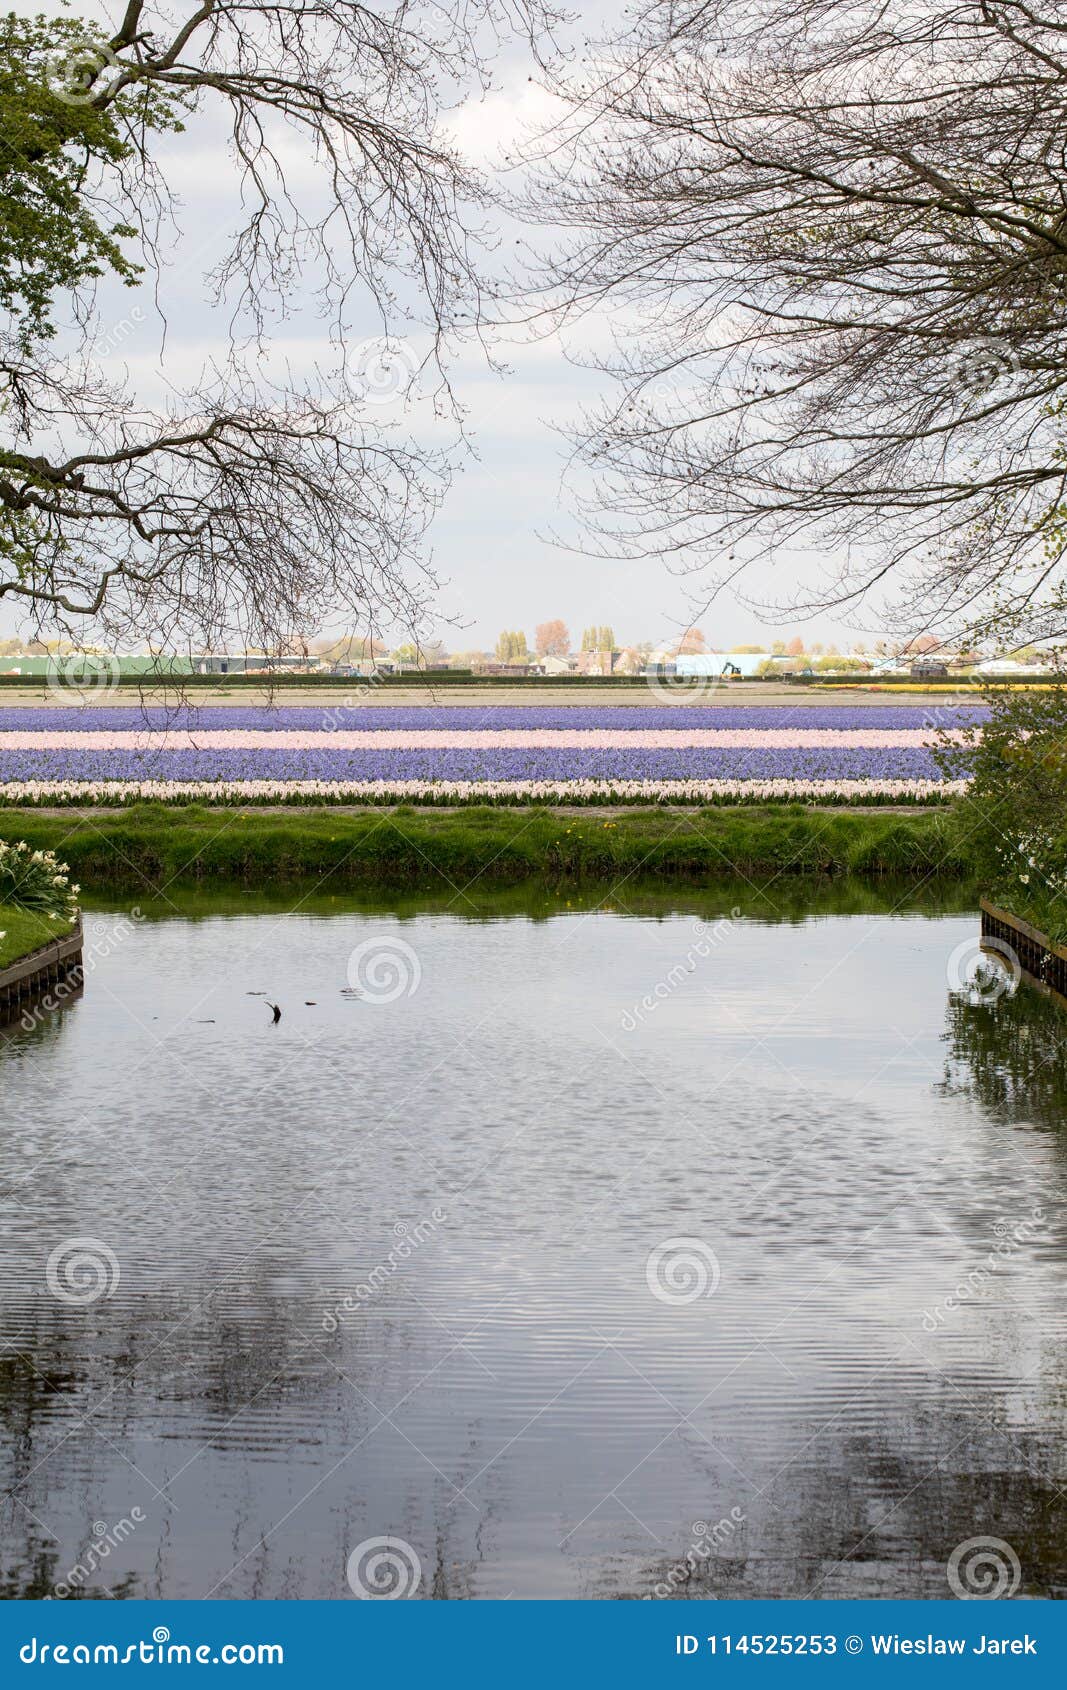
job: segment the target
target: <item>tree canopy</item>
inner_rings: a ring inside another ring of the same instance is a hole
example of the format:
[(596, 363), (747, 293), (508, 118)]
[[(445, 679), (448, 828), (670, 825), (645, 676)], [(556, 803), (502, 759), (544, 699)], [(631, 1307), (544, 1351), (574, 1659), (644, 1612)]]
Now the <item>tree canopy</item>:
[(525, 663), (528, 659), (528, 648), (525, 634), (521, 631), (505, 630), (499, 635), (496, 643), (495, 654), (497, 661), (507, 664)]
[(537, 625), (535, 632), (535, 648), (538, 654), (565, 657), (570, 651), (570, 634), (566, 624), (562, 619), (556, 618)]
[[(23, 608), (33, 623), (70, 630), (91, 621), (110, 636), (212, 642), (236, 635), (261, 648), (305, 634), (328, 609), (372, 629), (385, 618), (415, 626), (433, 583), (421, 552), (422, 533), (448, 482), (444, 452), (420, 447), (383, 416), (382, 396), (395, 396), (458, 335), (478, 332), (484, 283), (470, 226), (485, 189), (440, 137), (441, 103), (485, 82), (487, 55), (502, 30), (532, 32), (543, 14), (499, 0), (361, 4), (354, 0), (202, 0), (176, 21), (163, 4), (129, 0), (109, 35), (73, 19), (7, 17), (0, 75), (0, 598)], [(138, 280), (166, 306), (168, 244), (180, 212), (167, 187), (161, 142), (165, 132), (212, 142), (241, 217), (211, 280), (223, 351), (154, 403), (99, 356), (101, 289)], [(298, 292), (303, 304), (314, 291), (330, 328), (335, 366), (304, 376), (269, 358), (272, 332)], [(351, 320), (370, 311), (381, 330), (352, 349)], [(395, 339), (395, 324), (418, 323), (422, 339)]]

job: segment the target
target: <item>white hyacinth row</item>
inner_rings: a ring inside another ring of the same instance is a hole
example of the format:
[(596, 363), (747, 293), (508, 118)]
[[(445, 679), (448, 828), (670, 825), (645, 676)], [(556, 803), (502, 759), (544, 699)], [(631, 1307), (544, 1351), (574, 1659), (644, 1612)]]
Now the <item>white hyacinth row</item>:
[(794, 803), (859, 805), (940, 804), (966, 790), (966, 781), (900, 780), (693, 780), (453, 781), (397, 780), (385, 782), (268, 780), (214, 781), (46, 781), (10, 782), (0, 785), (0, 805), (79, 806), (119, 806), (146, 801), (179, 804), (193, 802), (217, 805), (298, 805), (319, 804), (371, 805), (554, 804), (664, 804), (668, 805)]

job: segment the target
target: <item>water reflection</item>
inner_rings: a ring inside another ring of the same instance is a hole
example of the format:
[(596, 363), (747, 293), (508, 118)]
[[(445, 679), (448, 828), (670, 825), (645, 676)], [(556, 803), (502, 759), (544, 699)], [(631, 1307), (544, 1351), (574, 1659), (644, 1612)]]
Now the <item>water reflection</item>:
[[(1, 1043), (3, 1243), (0, 1259), (0, 1575), (6, 1595), (348, 1597), (347, 1556), (367, 1537), (402, 1537), (419, 1555), (422, 1597), (652, 1596), (945, 1596), (947, 1557), (967, 1537), (1003, 1537), (1019, 1560), (1023, 1595), (1063, 1594), (1067, 1436), (1064, 1175), (1055, 1099), (1060, 1063), (1052, 1005), (1028, 992), (977, 1013), (947, 995), (946, 960), (975, 924), (930, 897), (892, 913), (902, 894), (839, 887), (805, 917), (792, 889), (755, 919), (751, 888), (724, 885), (679, 903), (651, 895), (517, 909), (507, 895), (455, 912), (317, 904), (290, 915), (267, 900), (203, 901), (130, 930), (72, 1010)], [(400, 924), (421, 965), (419, 991), (379, 1005), (350, 996), (345, 968), (353, 945)], [(675, 1239), (700, 1240), (718, 1265), (713, 1295), (659, 1297), (646, 1273), (649, 1251)], [(112, 1249), (121, 1270), (91, 1302), (57, 1296), (45, 1264), (70, 1239)], [(726, 918), (719, 943), (694, 959), (693, 933)], [(273, 1027), (259, 992), (285, 1008)]]
[(1067, 1125), (1067, 1005), (1055, 996), (1025, 982), (1016, 993), (1001, 995), (994, 1003), (973, 1002), (965, 993), (950, 994), (947, 1011), (947, 1054), (944, 1082), (945, 1094), (971, 1097), (999, 1121), (1031, 1121), (1063, 1133)]

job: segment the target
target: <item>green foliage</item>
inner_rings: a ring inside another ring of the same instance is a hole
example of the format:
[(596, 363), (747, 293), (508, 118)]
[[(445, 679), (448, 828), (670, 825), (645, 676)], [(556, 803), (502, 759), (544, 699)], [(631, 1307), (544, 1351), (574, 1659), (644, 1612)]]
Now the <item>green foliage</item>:
[(0, 19), (0, 307), (18, 321), (23, 344), (54, 333), (49, 307), (55, 290), (70, 290), (111, 270), (132, 285), (142, 270), (122, 252), (120, 241), (138, 232), (128, 222), (102, 222), (88, 197), (87, 184), (95, 160), (114, 167), (130, 155), (132, 149), (119, 132), (122, 107), (106, 112), (96, 109), (72, 84), (77, 56), (89, 44), (99, 44), (99, 35), (89, 26), (73, 19), (25, 18), (12, 14)]
[(525, 634), (520, 631), (505, 631), (500, 634), (496, 643), (495, 655), (499, 662), (511, 664), (525, 663), (529, 656)]
[(475, 881), (489, 888), (535, 882), (550, 886), (614, 883), (695, 886), (731, 871), (751, 876), (866, 874), (961, 881), (972, 867), (944, 812), (816, 811), (797, 805), (704, 809), (694, 813), (662, 807), (619, 809), (473, 807), (456, 809), (233, 811), (223, 826), (218, 808), (145, 805), (84, 817), (27, 810), (0, 812), (0, 836), (20, 834), (39, 846), (61, 845), (83, 881), (97, 891), (183, 884), (264, 886), (309, 879), (334, 888), (387, 887), (434, 889)]
[(952, 743), (944, 733), (934, 754), (944, 773), (954, 778), (970, 774), (971, 787), (955, 813), (957, 834), (982, 877), (986, 892), (1010, 911), (1026, 918), (1057, 940), (1067, 935), (1067, 687), (1053, 686), (1046, 689), (989, 689), (982, 695), (989, 712), (988, 722), (964, 730), (962, 743)]

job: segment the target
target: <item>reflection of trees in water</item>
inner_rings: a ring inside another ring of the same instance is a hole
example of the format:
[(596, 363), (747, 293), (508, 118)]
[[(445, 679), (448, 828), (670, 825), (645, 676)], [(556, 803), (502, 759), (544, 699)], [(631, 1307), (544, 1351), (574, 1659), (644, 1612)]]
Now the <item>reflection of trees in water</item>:
[(1028, 1122), (1052, 1128), (1067, 1128), (1067, 1005), (1026, 984), (1013, 994), (1006, 994), (991, 1004), (976, 1003), (963, 993), (950, 993), (947, 1009), (947, 1053), (941, 1091), (946, 1095), (972, 1098), (1002, 1122)]
[[(980, 1534), (1006, 1538), (1022, 1562), (1024, 1593), (1040, 1596), (1067, 1585), (1067, 1509), (1064, 1400), (1031, 1415), (1010, 1385), (984, 1390), (981, 1406), (966, 1410), (950, 1389), (918, 1405), (877, 1380), (881, 1421), (858, 1432), (829, 1419), (796, 1417), (788, 1443), (800, 1453), (754, 1498), (732, 1469), (721, 1470), (701, 1437), (686, 1446), (698, 1457), (687, 1521), (654, 1559), (627, 1532), (633, 1517), (621, 1516), (616, 1553), (599, 1555), (577, 1538), (564, 1555), (585, 1596), (626, 1599), (652, 1595), (685, 1555), (693, 1518), (715, 1522), (731, 1503), (740, 1504), (747, 1519), (670, 1592), (680, 1598), (900, 1596), (944, 1597), (947, 1557), (958, 1544)], [(283, 1466), (289, 1449), (308, 1464), (307, 1486), (335, 1461), (330, 1426), (354, 1446), (361, 1432), (340, 1368), (375, 1399), (383, 1333), (369, 1341), (348, 1329), (326, 1337), (311, 1324), (322, 1312), (299, 1299), (277, 1299), (264, 1319), (257, 1286), (255, 1319), (241, 1319), (242, 1291), (156, 1352), (159, 1338), (179, 1318), (175, 1304), (162, 1298), (108, 1311), (105, 1352), (89, 1350), (81, 1319), (47, 1314), (25, 1333), (19, 1353), (6, 1352), (0, 1365), (0, 1415), (4, 1491), (18, 1490), (0, 1514), (3, 1546), (0, 1596), (41, 1598), (83, 1554), (94, 1516), (108, 1511), (90, 1498), (99, 1474), (83, 1468), (76, 1442), (61, 1444), (69, 1424), (112, 1391), (114, 1400), (100, 1427), (121, 1449), (130, 1426), (147, 1415), (177, 1468), (188, 1459), (188, 1435), (227, 1455), (234, 1465), (229, 1506), (244, 1512), (231, 1559), (260, 1534), (255, 1501), (264, 1483), (265, 1439)], [(386, 1523), (419, 1548), (428, 1599), (509, 1594), (497, 1555), (530, 1500), (511, 1493), (505, 1471), (489, 1475), (478, 1493), (478, 1516), (457, 1508), (452, 1484), (435, 1480), (415, 1465), (409, 1476), (409, 1514)], [(241, 1576), (261, 1580), (260, 1595), (279, 1595), (279, 1579), (291, 1577), (290, 1595), (343, 1593), (343, 1560), (322, 1520), (312, 1515), (278, 1543), (279, 1561), (251, 1558)], [(160, 1503), (136, 1537), (137, 1573), (113, 1563), (76, 1594), (145, 1597), (181, 1587), (190, 1575), (189, 1546), (167, 1541), (166, 1503)], [(351, 1546), (368, 1533), (361, 1508), (369, 1473), (358, 1458), (336, 1481), (347, 1494), (344, 1540)], [(485, 1467), (484, 1431), (472, 1424), (451, 1480), (469, 1484)], [(66, 1497), (69, 1533), (59, 1545), (48, 1535), (56, 1496)], [(85, 1490), (85, 1515), (70, 1524), (70, 1502)], [(515, 1581), (537, 1579), (536, 1550)], [(128, 1473), (129, 1501), (145, 1502)], [(773, 1473), (781, 1451), (767, 1451)]]
[[(711, 1555), (685, 1558), (696, 1539), (680, 1537), (676, 1554), (631, 1560), (626, 1572), (615, 1566), (594, 1579), (588, 1595), (644, 1597), (669, 1594), (678, 1599), (806, 1598), (948, 1598), (946, 1565), (953, 1548), (979, 1535), (1008, 1541), (1022, 1565), (1021, 1594), (1043, 1597), (1062, 1592), (1067, 1582), (1067, 1496), (1064, 1492), (1062, 1417), (1054, 1431), (1001, 1430), (973, 1413), (927, 1407), (908, 1417), (886, 1404), (886, 1432), (840, 1435), (828, 1428), (802, 1460), (788, 1466), (763, 1494), (742, 1505), (748, 1518), (733, 1537), (724, 1533)], [(694, 1494), (694, 1512), (716, 1522), (720, 1509)]]
[(41, 1599), (49, 1595), (64, 1569), (59, 1565), (58, 1546), (26, 1510), (14, 1492), (26, 1479), (36, 1459), (35, 1432), (39, 1422), (46, 1418), (53, 1395), (74, 1388), (77, 1379), (71, 1369), (61, 1362), (45, 1372), (30, 1355), (5, 1349), (0, 1352), (0, 1427), (8, 1455), (2, 1472), (5, 1500), (0, 1508), (0, 1528), (4, 1549), (0, 1572), (0, 1599)]
[[(278, 1265), (268, 1256), (248, 1266), (248, 1281), (217, 1293), (193, 1311), (174, 1295), (141, 1296), (135, 1304), (108, 1304), (102, 1313), (47, 1307), (5, 1338), (0, 1361), (0, 1597), (49, 1596), (94, 1541), (93, 1521), (110, 1522), (108, 1506), (100, 1500), (117, 1472), (128, 1491), (120, 1513), (139, 1503), (153, 1521), (138, 1528), (138, 1552), (158, 1543), (169, 1504), (122, 1458), (148, 1417), (160, 1456), (149, 1477), (165, 1488), (168, 1467), (186, 1462), (188, 1440), (208, 1451), (245, 1454), (244, 1442), (259, 1452), (270, 1442), (272, 1421), (288, 1448), (319, 1442), (318, 1416), (337, 1409), (339, 1374), (322, 1353), (319, 1302), (271, 1296), (267, 1286)], [(148, 1596), (139, 1573), (120, 1571), (112, 1555), (110, 1575), (106, 1564), (69, 1598)], [(84, 1517), (71, 1527), (71, 1511), (84, 1506)], [(246, 1408), (255, 1412), (247, 1427), (240, 1420)]]
[[(410, 1344), (410, 1302), (392, 1312), (384, 1290), (372, 1321), (353, 1315), (335, 1332), (324, 1332), (322, 1291), (280, 1294), (273, 1288), (290, 1264), (267, 1251), (241, 1266), (241, 1277), (192, 1308), (180, 1295), (160, 1292), (87, 1310), (35, 1307), (20, 1332), (11, 1325), (0, 1353), (0, 1598), (50, 1597), (93, 1543), (93, 1524), (139, 1505), (148, 1517), (127, 1542), (137, 1568), (113, 1554), (69, 1599), (152, 1598), (212, 1583), (195, 1556), (198, 1523), (166, 1484), (193, 1459), (219, 1457), (235, 1545), (230, 1560), (240, 1565), (240, 1582), (220, 1595), (345, 1596), (344, 1561), (321, 1515), (313, 1512), (243, 1563), (241, 1550), (290, 1510), (294, 1498), (286, 1473), (303, 1468), (298, 1485), (315, 1495), (315, 1479), (337, 1467), (337, 1478), (321, 1492), (337, 1515), (352, 1512), (342, 1534), (349, 1547), (373, 1532), (362, 1518), (369, 1473), (382, 1456), (360, 1456), (362, 1438), (379, 1419), (381, 1368), (395, 1369), (395, 1353)], [(417, 1544), (423, 1567), (423, 1594), (434, 1599), (468, 1599), (475, 1595), (479, 1564), (489, 1556), (500, 1509), (492, 1498), (478, 1512), (457, 1510), (453, 1485), (434, 1476), (415, 1459), (406, 1475), (409, 1517), (384, 1523)], [(487, 1459), (483, 1441), (471, 1426), (453, 1475), (457, 1487), (475, 1479)], [(347, 1447), (358, 1452), (350, 1463), (339, 1460)], [(125, 1463), (135, 1458), (147, 1479)]]
[[(63, 1580), (72, 1563), (47, 1537), (43, 1531), (37, 1530), (35, 1542), (33, 1522), (28, 1522), (26, 1531), (27, 1541), (24, 1548), (20, 1545), (15, 1563), (0, 1570), (0, 1600), (42, 1600), (54, 1598), (56, 1585)], [(100, 1600), (133, 1599), (141, 1595), (136, 1575), (128, 1574), (105, 1587), (99, 1584), (70, 1589), (61, 1596), (62, 1600)], [(7, 1541), (20, 1541), (11, 1531), (11, 1523), (0, 1516), (0, 1526)], [(74, 1553), (73, 1562), (88, 1554), (89, 1538), (83, 1549)]]
[[(935, 919), (948, 914), (975, 914), (978, 891), (967, 882), (930, 876), (917, 882), (914, 876), (798, 873), (789, 865), (774, 877), (767, 893), (760, 891), (761, 877), (700, 875), (699, 884), (664, 884), (660, 871), (627, 876), (624, 884), (593, 879), (556, 888), (535, 878), (510, 887), (487, 887), (477, 880), (461, 902), (445, 884), (410, 890), (383, 887), (364, 893), (347, 886), (342, 893), (313, 893), (300, 899), (304, 916), (346, 919), (354, 914), (385, 915), (405, 921), (442, 912), (462, 924), (513, 918), (540, 921), (588, 910), (667, 918), (690, 915), (714, 921), (739, 906), (746, 917), (796, 924), (813, 916), (926, 914)], [(287, 915), (292, 909), (292, 893), (280, 888), (171, 887), (165, 900), (140, 905), (145, 924), (174, 921), (176, 908), (181, 919), (194, 923), (223, 915)], [(111, 901), (97, 900), (103, 916), (115, 914)]]
[[(0, 1436), (3, 1442), (2, 1501), (0, 1505), (0, 1541), (4, 1545), (0, 1572), (0, 1600), (23, 1600), (51, 1598), (73, 1565), (84, 1558), (94, 1540), (91, 1518), (86, 1520), (83, 1542), (70, 1548), (60, 1545), (38, 1517), (30, 1500), (35, 1472), (43, 1458), (39, 1447), (49, 1427), (57, 1422), (57, 1406), (83, 1388), (85, 1376), (69, 1353), (61, 1326), (44, 1337), (37, 1332), (0, 1351)], [(96, 1583), (69, 1589), (68, 1601), (133, 1597), (138, 1593), (136, 1575), (128, 1574), (107, 1584)]]

